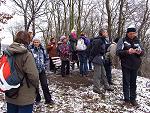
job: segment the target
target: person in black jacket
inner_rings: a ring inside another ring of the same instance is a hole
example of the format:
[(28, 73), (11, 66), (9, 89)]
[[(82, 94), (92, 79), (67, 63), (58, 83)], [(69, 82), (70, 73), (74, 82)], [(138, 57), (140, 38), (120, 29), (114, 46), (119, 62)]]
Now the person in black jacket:
[(117, 48), (116, 52), (119, 57), (120, 57), (121, 61), (122, 70), (123, 76), (123, 85), (124, 103), (125, 105), (129, 105), (130, 103), (134, 106), (138, 106), (138, 104), (136, 100), (136, 84), (137, 72), (141, 64), (141, 58), (140, 58), (144, 53), (143, 47), (142, 49), (139, 39), (136, 36), (136, 29), (134, 28), (128, 28), (127, 30), (127, 34), (125, 38), (121, 38), (117, 44)]
[[(102, 38), (101, 31), (100, 29), (99, 36), (93, 39), (92, 43), (90, 49), (91, 47), (90, 55), (89, 59), (91, 60), (94, 66), (94, 70), (93, 85), (94, 83), (93, 91), (97, 93), (102, 94), (107, 90), (109, 91), (113, 91), (113, 90), (108, 83), (104, 66), (104, 61), (105, 61), (104, 57), (105, 53), (106, 50), (105, 49), (106, 47), (104, 46), (106, 46), (103, 40), (105, 40), (103, 36)], [(104, 31), (103, 33), (108, 33)]]

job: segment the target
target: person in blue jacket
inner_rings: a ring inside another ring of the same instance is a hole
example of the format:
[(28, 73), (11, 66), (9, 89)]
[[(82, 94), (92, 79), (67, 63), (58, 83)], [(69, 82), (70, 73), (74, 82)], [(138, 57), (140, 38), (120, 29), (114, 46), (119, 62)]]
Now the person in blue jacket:
[[(39, 77), (40, 81), (44, 96), (45, 100), (45, 104), (49, 104), (50, 105), (54, 104), (54, 102), (51, 97), (48, 86), (46, 72), (45, 74), (46, 69), (46, 65), (47, 66), (49, 62), (49, 58), (44, 47), (41, 45), (41, 41), (39, 37), (37, 36), (35, 36), (34, 38), (33, 36), (32, 45), (29, 46), (29, 48), (31, 51), (35, 60), (36, 66), (38, 70), (39, 74)], [(40, 92), (39, 91), (37, 92), (36, 103), (39, 103), (41, 100)]]

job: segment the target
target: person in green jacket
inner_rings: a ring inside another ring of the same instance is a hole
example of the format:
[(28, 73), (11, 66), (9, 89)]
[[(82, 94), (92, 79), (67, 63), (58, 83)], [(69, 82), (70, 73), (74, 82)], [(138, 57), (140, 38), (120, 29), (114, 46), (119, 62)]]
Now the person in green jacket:
[(5, 97), (7, 105), (7, 113), (32, 113), (33, 109), (33, 105), (35, 101), (36, 95), (36, 90), (39, 86), (39, 78), (38, 71), (36, 67), (34, 59), (31, 52), (29, 52), (27, 48), (30, 42), (30, 36), (28, 32), (24, 31), (19, 31), (16, 35), (16, 37), (14, 41), (7, 49), (10, 53), (15, 55), (15, 61), (18, 65), (19, 70), (23, 73), (22, 74), (18, 76), (26, 76), (26, 78), (28, 78), (23, 80), (23, 84), (18, 93), (18, 96), (14, 99), (15, 98), (10, 98), (6, 96)]

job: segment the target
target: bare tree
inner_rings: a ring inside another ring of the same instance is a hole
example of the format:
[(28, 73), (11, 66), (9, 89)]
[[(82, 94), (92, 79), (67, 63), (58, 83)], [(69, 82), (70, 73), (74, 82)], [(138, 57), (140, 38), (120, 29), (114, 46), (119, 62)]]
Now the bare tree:
[(122, 37), (123, 33), (123, 29), (125, 22), (124, 14), (123, 13), (123, 8), (125, 7), (123, 7), (125, 3), (126, 0), (119, 0), (119, 5), (120, 9), (119, 7), (119, 13), (118, 26), (118, 32), (117, 37), (120, 37), (118, 38)]
[[(9, 14), (4, 12), (0, 12), (0, 23), (5, 24), (6, 24), (9, 19), (13, 18), (13, 16)], [(2, 4), (6, 4), (6, 1), (4, 0), (0, 0), (0, 7), (1, 5)], [(0, 30), (1, 32), (2, 28), (0, 25)]]
[[(108, 27), (107, 28), (109, 37), (111, 37), (112, 21), (111, 14), (110, 0), (106, 0), (106, 7), (108, 18)], [(110, 40), (111, 40), (111, 39), (110, 38)]]
[(13, 0), (13, 1), (15, 4), (20, 10), (18, 12), (16, 11), (19, 15), (23, 15), (24, 19), (24, 27), (26, 31), (28, 31), (30, 27), (32, 22), (33, 22), (33, 33), (35, 33), (35, 25), (34, 27), (35, 23), (34, 25), (35, 21), (35, 18), (37, 18), (42, 15), (43, 15), (44, 12), (40, 12), (41, 9), (45, 1), (46, 0)]

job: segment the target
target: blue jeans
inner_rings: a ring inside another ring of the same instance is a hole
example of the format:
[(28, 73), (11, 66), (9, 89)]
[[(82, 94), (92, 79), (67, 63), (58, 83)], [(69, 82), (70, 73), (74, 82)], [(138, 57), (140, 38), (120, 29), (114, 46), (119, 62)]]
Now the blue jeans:
[(79, 54), (79, 58), (80, 66), (80, 74), (82, 74), (82, 76), (85, 75), (89, 74), (88, 73), (88, 69), (87, 60), (87, 56), (83, 54)]
[(32, 113), (33, 109), (33, 104), (27, 105), (22, 105), (24, 106), (19, 105), (15, 105), (10, 103), (7, 103), (7, 113)]

